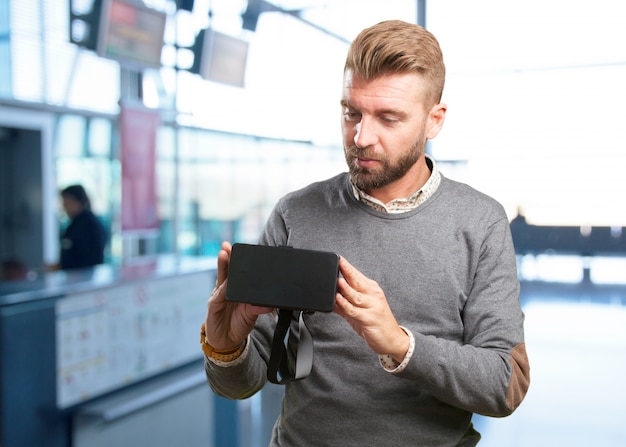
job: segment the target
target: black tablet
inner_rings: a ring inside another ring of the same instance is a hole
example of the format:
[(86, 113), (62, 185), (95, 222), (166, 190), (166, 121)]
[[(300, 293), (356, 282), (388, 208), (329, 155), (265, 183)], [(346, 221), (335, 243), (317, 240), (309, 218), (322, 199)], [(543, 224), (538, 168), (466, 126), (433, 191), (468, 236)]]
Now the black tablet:
[(330, 252), (302, 249), (245, 244), (233, 244), (229, 266), (226, 296), (226, 300), (283, 309), (328, 312), (333, 310), (339, 272), (338, 265), (339, 258), (337, 254)]

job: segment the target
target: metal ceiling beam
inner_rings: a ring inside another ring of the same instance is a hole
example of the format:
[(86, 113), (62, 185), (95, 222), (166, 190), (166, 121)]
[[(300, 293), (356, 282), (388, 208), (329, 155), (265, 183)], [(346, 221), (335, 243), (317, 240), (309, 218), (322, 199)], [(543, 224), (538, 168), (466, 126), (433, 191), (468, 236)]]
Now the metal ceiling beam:
[(310, 26), (334, 38), (346, 43), (350, 43), (350, 40), (346, 39), (345, 37), (332, 32), (327, 29), (305, 19), (301, 15), (303, 9), (285, 9), (265, 0), (248, 0), (248, 6), (246, 12), (249, 10), (259, 14), (266, 12), (278, 12), (289, 15)]
[[(351, 41), (345, 37), (332, 32), (325, 28), (302, 17), (303, 9), (285, 9), (266, 0), (248, 0), (248, 5), (246, 10), (243, 15), (247, 21), (251, 19), (254, 24), (256, 22), (252, 16), (256, 16), (257, 21), (259, 15), (264, 12), (278, 12), (289, 15), (310, 26), (338, 40), (349, 44)], [(416, 23), (426, 28), (426, 0), (416, 0)]]

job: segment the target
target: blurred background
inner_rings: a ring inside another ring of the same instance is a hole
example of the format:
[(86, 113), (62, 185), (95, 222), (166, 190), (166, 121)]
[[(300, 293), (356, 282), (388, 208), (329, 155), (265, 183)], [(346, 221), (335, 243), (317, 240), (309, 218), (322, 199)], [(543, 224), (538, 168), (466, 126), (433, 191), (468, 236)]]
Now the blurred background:
[[(40, 445), (110, 445), (117, 435), (124, 446), (148, 432), (149, 411), (137, 403), (148, 400), (175, 438), (155, 445), (264, 446), (278, 407), (280, 388), (271, 387), (246, 402), (234, 403), (213, 398), (198, 373), (197, 331), (213, 279), (214, 259), (222, 240), (254, 243), (272, 206), (284, 193), (345, 170), (339, 123), (339, 102), (344, 57), (350, 41), (363, 28), (387, 18), (424, 24), (440, 41), (448, 71), (443, 101), (449, 106), (445, 128), (427, 147), (445, 176), (468, 183), (502, 202), (509, 216), (517, 252), (533, 384), (518, 412), (505, 419), (475, 418), (485, 446), (626, 446), (624, 370), (626, 366), (626, 174), (626, 5), (614, 0), (473, 0), (194, 0), (0, 0), (0, 260), (20, 268), (2, 272), (0, 288), (2, 398), (0, 446)], [(104, 266), (79, 272), (49, 272), (59, 258), (60, 234), (69, 222), (60, 205), (59, 190), (77, 182), (85, 187), (108, 235)], [(50, 353), (40, 357), (28, 324), (46, 328)], [(202, 402), (201, 432), (184, 424), (197, 402)], [(158, 358), (143, 346), (158, 329), (160, 346), (167, 346)], [(186, 394), (175, 411), (164, 404)], [(17, 370), (14, 361), (24, 358), (27, 366)]]

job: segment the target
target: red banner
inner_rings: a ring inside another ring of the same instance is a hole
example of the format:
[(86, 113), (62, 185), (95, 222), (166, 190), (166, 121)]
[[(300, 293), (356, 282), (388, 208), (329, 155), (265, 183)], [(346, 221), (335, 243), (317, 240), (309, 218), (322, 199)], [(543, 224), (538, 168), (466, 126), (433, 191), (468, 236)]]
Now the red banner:
[(121, 226), (123, 232), (132, 231), (153, 231), (158, 229), (156, 176), (156, 141), (160, 118), (158, 112), (148, 109), (136, 107), (122, 106), (120, 117), (121, 156), (122, 189), (121, 208)]

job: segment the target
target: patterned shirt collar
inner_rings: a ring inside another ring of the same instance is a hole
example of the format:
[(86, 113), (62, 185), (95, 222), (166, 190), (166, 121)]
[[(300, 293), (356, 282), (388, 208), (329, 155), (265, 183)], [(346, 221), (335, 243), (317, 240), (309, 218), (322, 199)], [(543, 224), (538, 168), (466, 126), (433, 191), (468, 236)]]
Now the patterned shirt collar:
[(439, 186), (441, 181), (441, 175), (433, 159), (426, 155), (426, 162), (431, 172), (430, 176), (426, 183), (418, 190), (412, 194), (407, 198), (401, 198), (395, 199), (387, 203), (384, 203), (362, 191), (350, 180), (355, 198), (374, 209), (384, 213), (397, 214), (407, 212), (416, 208), (433, 195)]

